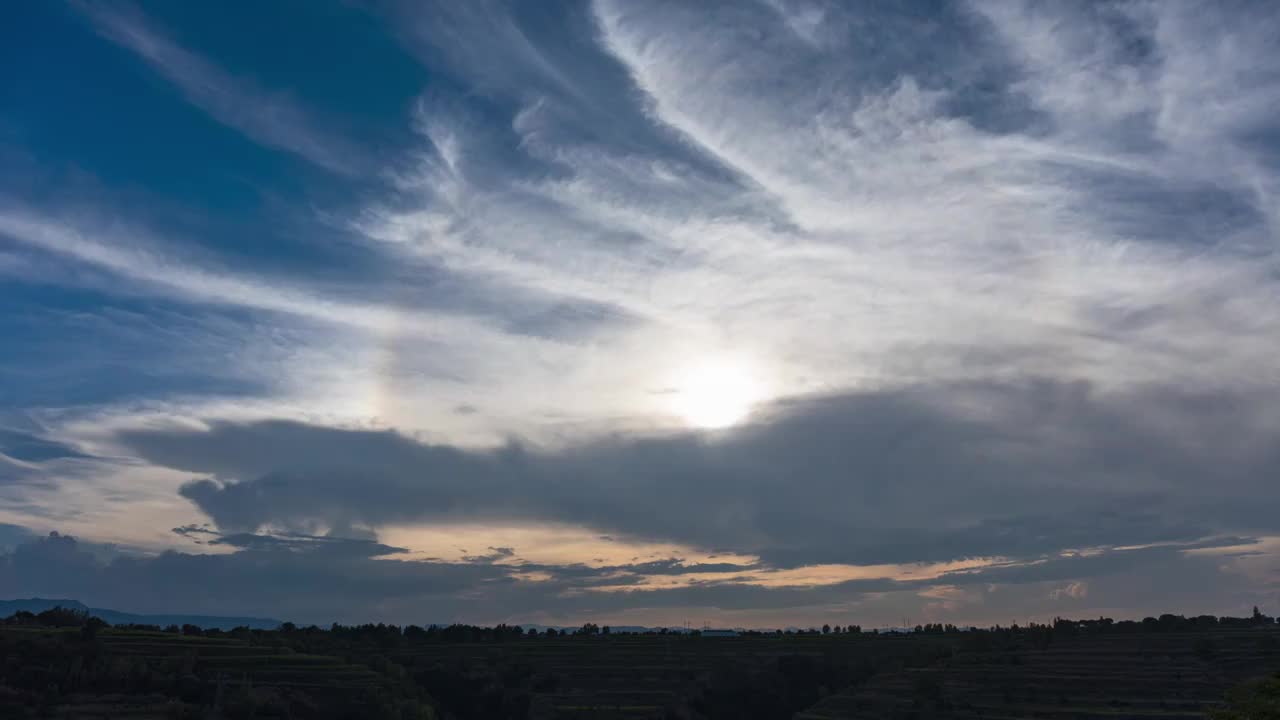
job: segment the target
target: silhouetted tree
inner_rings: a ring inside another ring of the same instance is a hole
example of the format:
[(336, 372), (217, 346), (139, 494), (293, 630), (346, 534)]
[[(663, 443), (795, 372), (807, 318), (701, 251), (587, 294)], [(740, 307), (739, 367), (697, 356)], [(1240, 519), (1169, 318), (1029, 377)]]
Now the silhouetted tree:
[(84, 624), (81, 628), (81, 638), (87, 641), (94, 640), (97, 636), (98, 631), (102, 628), (109, 627), (109, 624), (99, 618), (94, 616), (89, 616), (86, 620)]
[(35, 618), (38, 623), (49, 627), (78, 627), (84, 625), (88, 618), (87, 612), (58, 606), (38, 613)]
[(1211, 717), (1215, 720), (1280, 720), (1280, 672), (1267, 678), (1247, 682), (1227, 692), (1227, 707), (1213, 711)]

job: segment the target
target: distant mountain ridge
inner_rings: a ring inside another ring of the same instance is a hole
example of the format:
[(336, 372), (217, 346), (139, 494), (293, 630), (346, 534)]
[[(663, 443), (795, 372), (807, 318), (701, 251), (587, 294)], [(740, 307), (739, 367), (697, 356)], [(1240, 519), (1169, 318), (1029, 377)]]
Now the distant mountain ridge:
[(113, 625), (133, 623), (164, 626), (189, 624), (207, 629), (214, 628), (226, 630), (244, 626), (254, 629), (270, 630), (278, 627), (282, 622), (273, 618), (168, 614), (136, 614), (109, 609), (88, 607), (78, 600), (68, 599), (29, 598), (25, 599), (0, 600), (0, 619), (21, 611), (37, 613), (57, 607), (84, 611)]

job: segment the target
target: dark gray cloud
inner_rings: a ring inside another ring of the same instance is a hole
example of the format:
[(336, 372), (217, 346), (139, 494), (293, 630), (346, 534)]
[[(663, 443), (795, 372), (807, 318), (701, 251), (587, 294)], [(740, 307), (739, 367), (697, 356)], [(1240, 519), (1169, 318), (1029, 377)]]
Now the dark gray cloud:
[(172, 528), (172, 532), (197, 544), (203, 544), (209, 539), (216, 539), (221, 537), (221, 533), (211, 528), (206, 524), (189, 524), (183, 526)]
[(462, 559), (467, 562), (490, 563), (500, 560), (512, 557), (516, 554), (513, 548), (507, 547), (494, 547), (490, 546), (487, 553), (476, 555), (464, 555)]
[(771, 564), (920, 562), (993, 555), (1031, 556), (1073, 548), (1187, 541), (1218, 534), (1276, 532), (1280, 451), (1270, 398), (1229, 392), (1198, 393), (1165, 386), (1113, 392), (1078, 383), (1038, 382), (968, 384), (812, 398), (780, 404), (751, 424), (720, 435), (685, 432), (646, 436), (611, 436), (557, 450), (513, 443), (486, 451), (422, 443), (391, 431), (342, 430), (287, 422), (217, 423), (208, 432), (187, 429), (126, 432), (120, 442), (149, 462), (213, 476), (185, 485), (181, 491), (225, 531), (252, 531), (269, 526), (296, 530), (451, 520), (527, 520), (575, 523), (617, 536), (682, 542), (705, 548), (757, 554)]
[(299, 534), (268, 535), (251, 533), (230, 533), (209, 541), (209, 545), (223, 545), (246, 550), (275, 550), (315, 552), (322, 549), (331, 556), (349, 556), (357, 558), (365, 558), (406, 553), (409, 549), (381, 544), (371, 540)]
[(287, 616), (317, 620), (370, 618), (380, 599), (413, 598), (421, 601), (479, 589), (487, 584), (508, 582), (504, 571), (477, 564), (454, 564), (373, 560), (370, 555), (383, 553), (361, 545), (362, 541), (277, 541), (273, 538), (232, 536), (227, 543), (240, 549), (226, 554), (191, 554), (171, 551), (154, 556), (120, 556), (102, 563), (68, 536), (51, 536), (21, 545), (0, 563), (0, 577), (7, 594), (73, 597), (99, 606), (144, 611), (168, 609), (211, 614), (236, 614), (248, 608), (277, 608)]
[[(667, 561), (595, 568), (579, 565), (495, 564), (489, 555), (460, 563), (392, 558), (403, 550), (357, 539), (237, 533), (221, 536), (212, 543), (237, 548), (230, 554), (193, 554), (171, 551), (154, 556), (122, 555), (104, 561), (72, 537), (56, 534), (27, 541), (8, 554), (0, 554), (0, 585), (14, 595), (73, 597), (101, 606), (141, 611), (176, 610), (222, 614), (270, 608), (287, 617), (320, 623), (332, 620), (364, 621), (376, 614), (391, 614), (400, 622), (438, 622), (456, 619), (492, 619), (524, 614), (580, 612), (624, 606), (597, 593), (576, 600), (564, 593), (602, 585), (635, 585), (638, 573), (727, 572), (735, 569)], [(551, 579), (535, 583), (519, 582), (512, 576), (533, 571), (547, 574)], [(511, 548), (495, 548), (494, 557), (508, 558), (515, 553)], [(653, 596), (657, 607), (674, 601)]]
[[(1087, 557), (1044, 558), (1033, 564), (999, 566), (927, 579), (872, 578), (818, 586), (765, 587), (742, 579), (707, 580), (659, 589), (639, 587), (640, 574), (727, 573), (744, 569), (739, 566), (686, 564), (676, 559), (622, 566), (496, 564), (486, 559), (460, 563), (395, 558), (361, 540), (233, 535), (228, 543), (238, 549), (228, 554), (194, 554), (170, 551), (154, 556), (120, 555), (110, 559), (98, 558), (74, 538), (55, 534), (25, 542), (10, 553), (0, 553), (0, 586), (14, 596), (72, 597), (92, 605), (137, 612), (177, 612), (217, 614), (271, 613), (298, 622), (362, 622), (374, 617), (399, 623), (531, 621), (559, 618), (569, 622), (640, 612), (659, 618), (672, 611), (787, 613), (789, 617), (840, 617), (843, 622), (894, 624), (904, 611), (920, 618), (939, 597), (950, 599), (949, 618), (993, 622), (1068, 609), (1147, 607), (1193, 611), (1232, 612), (1266, 600), (1243, 576), (1222, 570), (1220, 557), (1193, 557), (1174, 547), (1110, 551)], [(532, 582), (516, 576), (537, 570), (549, 579)]]
[(1193, 550), (1253, 545), (1255, 541), (1250, 538), (1225, 537), (1201, 542), (1114, 549), (1096, 553), (1059, 555), (1039, 558), (1030, 561), (1003, 563), (972, 570), (960, 570), (947, 573), (927, 583), (963, 586), (975, 584), (1014, 584), (1018, 585), (1048, 582), (1061, 582), (1078, 579), (1096, 580), (1103, 577), (1141, 572), (1143, 568), (1165, 566), (1185, 560), (1187, 551)]
[(34, 538), (34, 534), (26, 528), (21, 526), (5, 523), (0, 523), (0, 551), (3, 551)]

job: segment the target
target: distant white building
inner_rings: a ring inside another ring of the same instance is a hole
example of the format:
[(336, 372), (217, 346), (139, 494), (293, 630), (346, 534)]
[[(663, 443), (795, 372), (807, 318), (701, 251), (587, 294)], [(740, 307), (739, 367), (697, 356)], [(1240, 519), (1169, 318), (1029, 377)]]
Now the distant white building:
[(705, 629), (701, 631), (701, 636), (706, 637), (738, 637), (739, 633), (735, 630), (731, 629)]

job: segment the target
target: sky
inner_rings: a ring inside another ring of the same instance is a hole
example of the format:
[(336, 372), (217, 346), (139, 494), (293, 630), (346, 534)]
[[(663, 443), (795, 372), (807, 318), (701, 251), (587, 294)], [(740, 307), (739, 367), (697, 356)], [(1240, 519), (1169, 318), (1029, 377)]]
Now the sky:
[(125, 611), (270, 616), (302, 622), (787, 625), (1022, 622), (1052, 617), (1280, 611), (1280, 43), (1280, 6), (1269, 2), (827, 2), (820, 0), (491, 2), (315, 1), (180, 3), (70, 1), (13, 5), (0, 31), (0, 597), (67, 597)]

